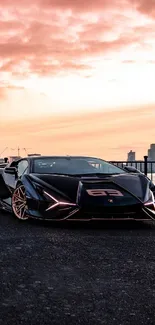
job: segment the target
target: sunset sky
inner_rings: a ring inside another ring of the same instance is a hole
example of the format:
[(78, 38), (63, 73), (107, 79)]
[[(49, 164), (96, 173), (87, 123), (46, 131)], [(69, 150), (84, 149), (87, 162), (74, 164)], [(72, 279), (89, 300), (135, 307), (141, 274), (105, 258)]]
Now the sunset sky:
[[(137, 150), (137, 159), (141, 159), (146, 153), (150, 143), (155, 142), (155, 0), (149, 0), (25, 0), (0, 0), (0, 155), (6, 146), (10, 148), (3, 155), (17, 155), (17, 147), (26, 147), (28, 152), (40, 152), (44, 154), (83, 154), (97, 156), (110, 160), (121, 159), (126, 159), (126, 152), (132, 149)], [(20, 154), (25, 155), (22, 148)]]

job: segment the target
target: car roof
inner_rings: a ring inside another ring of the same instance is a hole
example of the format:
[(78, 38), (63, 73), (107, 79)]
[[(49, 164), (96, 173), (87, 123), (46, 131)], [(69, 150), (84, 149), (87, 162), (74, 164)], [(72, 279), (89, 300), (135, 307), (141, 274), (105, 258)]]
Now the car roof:
[(80, 158), (87, 159), (98, 159), (105, 160), (97, 157), (85, 156), (76, 156), (64, 155), (62, 156), (54, 155), (52, 156), (36, 156), (24, 157), (18, 160), (28, 159), (29, 160), (39, 159), (54, 158), (69, 158), (82, 159)]

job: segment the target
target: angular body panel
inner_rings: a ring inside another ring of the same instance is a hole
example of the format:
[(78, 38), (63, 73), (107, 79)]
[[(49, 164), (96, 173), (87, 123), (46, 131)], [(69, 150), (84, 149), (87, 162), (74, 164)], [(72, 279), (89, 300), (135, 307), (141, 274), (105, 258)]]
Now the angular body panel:
[[(37, 157), (29, 159), (25, 158), (13, 163), (7, 167), (0, 171), (0, 201), (3, 208), (8, 209), (12, 209), (12, 197), (15, 205), (14, 197), (20, 187), (22, 193), (24, 188), (25, 214), (29, 217), (51, 220), (66, 220), (119, 219), (155, 219), (154, 197), (150, 188), (150, 182), (143, 174), (130, 174), (118, 168), (103, 161), (102, 167), (102, 160), (94, 160), (97, 158), (81, 157), (72, 158), (64, 157), (52, 157), (44, 158)], [(107, 172), (103, 173), (104, 164)], [(21, 173), (21, 167), (23, 167), (23, 173)]]

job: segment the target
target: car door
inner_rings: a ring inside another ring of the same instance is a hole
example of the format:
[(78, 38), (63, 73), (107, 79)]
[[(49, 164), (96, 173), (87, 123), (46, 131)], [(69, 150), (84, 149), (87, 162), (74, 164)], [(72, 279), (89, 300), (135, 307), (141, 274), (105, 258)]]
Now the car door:
[(29, 165), (27, 159), (22, 159), (24, 160), (17, 161), (13, 161), (10, 165), (9, 167), (15, 167), (17, 169), (17, 173), (16, 175), (12, 174), (6, 174), (4, 169), (3, 178), (5, 183), (9, 189), (10, 191), (10, 197), (7, 197), (9, 198), (3, 200), (4, 203), (8, 206), (8, 205), (11, 206), (11, 197), (13, 192), (16, 187), (17, 182), (24, 174), (28, 172), (28, 167)]
[[(5, 168), (4, 167), (3, 173), (3, 177), (4, 181), (7, 186), (11, 191), (12, 193), (12, 191), (15, 187), (17, 179), (17, 175), (13, 174), (7, 174), (9, 173), (5, 172)], [(18, 161), (14, 161), (10, 164), (8, 165), (10, 166), (6, 166), (6, 168), (9, 167), (13, 167), (17, 168)]]
[(10, 167), (16, 167), (17, 171), (17, 173), (15, 176), (14, 174), (12, 175), (5, 173), (5, 169), (4, 172), (3, 176), (5, 184), (9, 187), (12, 192), (16, 187), (17, 181), (21, 178), (23, 174), (27, 172), (28, 168), (28, 163), (27, 159), (22, 159), (24, 160), (17, 161), (13, 161), (10, 165)]

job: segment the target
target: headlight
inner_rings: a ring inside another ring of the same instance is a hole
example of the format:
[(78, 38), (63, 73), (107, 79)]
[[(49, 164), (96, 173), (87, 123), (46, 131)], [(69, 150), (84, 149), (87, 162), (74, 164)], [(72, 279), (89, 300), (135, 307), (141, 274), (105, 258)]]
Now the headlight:
[(47, 200), (51, 202), (52, 201), (54, 201), (56, 203), (60, 202), (53, 196), (49, 193), (47, 191), (43, 190), (43, 194)]
[(46, 191), (43, 190), (44, 195), (49, 199), (47, 200), (52, 199), (49, 201), (52, 201), (52, 204), (45, 210), (47, 211), (52, 209), (58, 206), (67, 206), (69, 207), (76, 206), (76, 204), (68, 202), (60, 201), (58, 200), (53, 196)]

